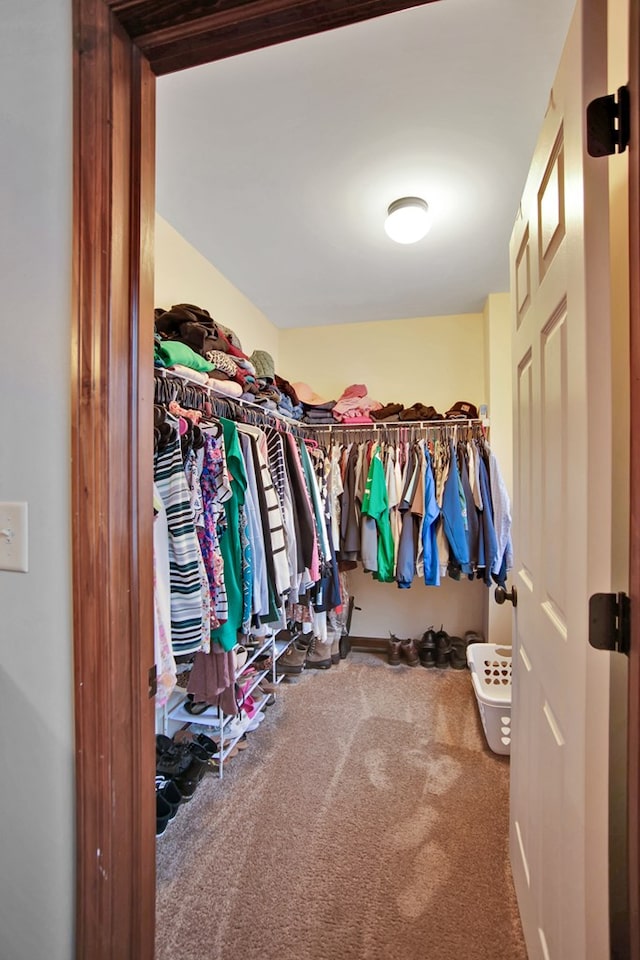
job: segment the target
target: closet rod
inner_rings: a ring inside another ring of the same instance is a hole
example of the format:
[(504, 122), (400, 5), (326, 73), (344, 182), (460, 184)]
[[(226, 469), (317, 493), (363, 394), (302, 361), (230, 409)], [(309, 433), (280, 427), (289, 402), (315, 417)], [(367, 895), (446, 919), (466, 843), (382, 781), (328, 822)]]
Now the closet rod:
[(489, 427), (489, 421), (485, 419), (467, 419), (457, 418), (453, 419), (425, 420), (421, 421), (410, 420), (386, 422), (376, 422), (356, 424), (324, 424), (314, 428), (317, 432), (354, 431), (360, 430), (364, 431), (380, 429), (403, 429), (417, 427), (430, 427), (446, 425), (450, 427), (459, 426), (476, 426)]
[(169, 380), (177, 380), (188, 385), (199, 389), (212, 400), (242, 407), (261, 415), (267, 420), (271, 419), (280, 421), (285, 424), (303, 432), (308, 433), (312, 427), (302, 421), (287, 417), (277, 411), (266, 409), (261, 405), (217, 391), (201, 381), (179, 372), (159, 367), (154, 367), (154, 377)]

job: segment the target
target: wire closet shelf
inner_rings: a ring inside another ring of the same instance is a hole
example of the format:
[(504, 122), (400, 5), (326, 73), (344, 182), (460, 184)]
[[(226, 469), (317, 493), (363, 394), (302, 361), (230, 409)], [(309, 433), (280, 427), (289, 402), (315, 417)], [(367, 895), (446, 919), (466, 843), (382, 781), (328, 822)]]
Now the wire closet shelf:
[(210, 402), (212, 414), (251, 423), (255, 425), (266, 424), (289, 430), (302, 438), (315, 439), (323, 445), (331, 443), (334, 439), (339, 442), (362, 442), (375, 438), (385, 441), (396, 442), (442, 438), (455, 440), (487, 438), (489, 423), (487, 419), (449, 419), (414, 421), (374, 422), (367, 424), (344, 424), (337, 421), (332, 424), (313, 424), (288, 417), (276, 410), (266, 409), (260, 404), (227, 395), (204, 383), (183, 373), (162, 368), (155, 368), (155, 401), (159, 403), (175, 400), (187, 407), (204, 411), (206, 402)]

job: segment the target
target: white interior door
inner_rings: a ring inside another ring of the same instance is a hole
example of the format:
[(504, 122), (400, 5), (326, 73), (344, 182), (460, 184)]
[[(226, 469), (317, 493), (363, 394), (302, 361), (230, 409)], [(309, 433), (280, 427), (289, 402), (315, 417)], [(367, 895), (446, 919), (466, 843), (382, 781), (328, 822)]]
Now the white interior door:
[(610, 358), (608, 352), (607, 160), (594, 161), (584, 155), (584, 110), (589, 98), (606, 93), (606, 0), (584, 0), (578, 3), (530, 170), (510, 247), (513, 315), (515, 577), (519, 596), (515, 615), (511, 822), (511, 860), (530, 960), (608, 959), (607, 793), (608, 655), (589, 650), (587, 638), (589, 593), (609, 589), (610, 511)]

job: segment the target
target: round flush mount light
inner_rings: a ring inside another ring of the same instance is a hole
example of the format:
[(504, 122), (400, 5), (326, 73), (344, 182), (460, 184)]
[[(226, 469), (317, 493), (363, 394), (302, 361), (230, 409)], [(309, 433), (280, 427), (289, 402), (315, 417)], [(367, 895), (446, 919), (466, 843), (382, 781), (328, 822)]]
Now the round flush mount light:
[(405, 197), (393, 201), (388, 208), (388, 214), (384, 225), (387, 235), (396, 242), (403, 244), (409, 244), (417, 242), (425, 236), (431, 227), (431, 219), (428, 204), (423, 199), (416, 197)]

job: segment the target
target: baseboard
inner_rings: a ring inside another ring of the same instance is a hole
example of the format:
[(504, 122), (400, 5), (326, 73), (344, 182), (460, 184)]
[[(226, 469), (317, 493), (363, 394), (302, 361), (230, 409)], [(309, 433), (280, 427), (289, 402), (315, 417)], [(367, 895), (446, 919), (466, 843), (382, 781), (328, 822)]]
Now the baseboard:
[(388, 649), (388, 640), (381, 638), (363, 637), (351, 635), (349, 638), (351, 646), (354, 649), (372, 652), (381, 652), (386, 653)]

